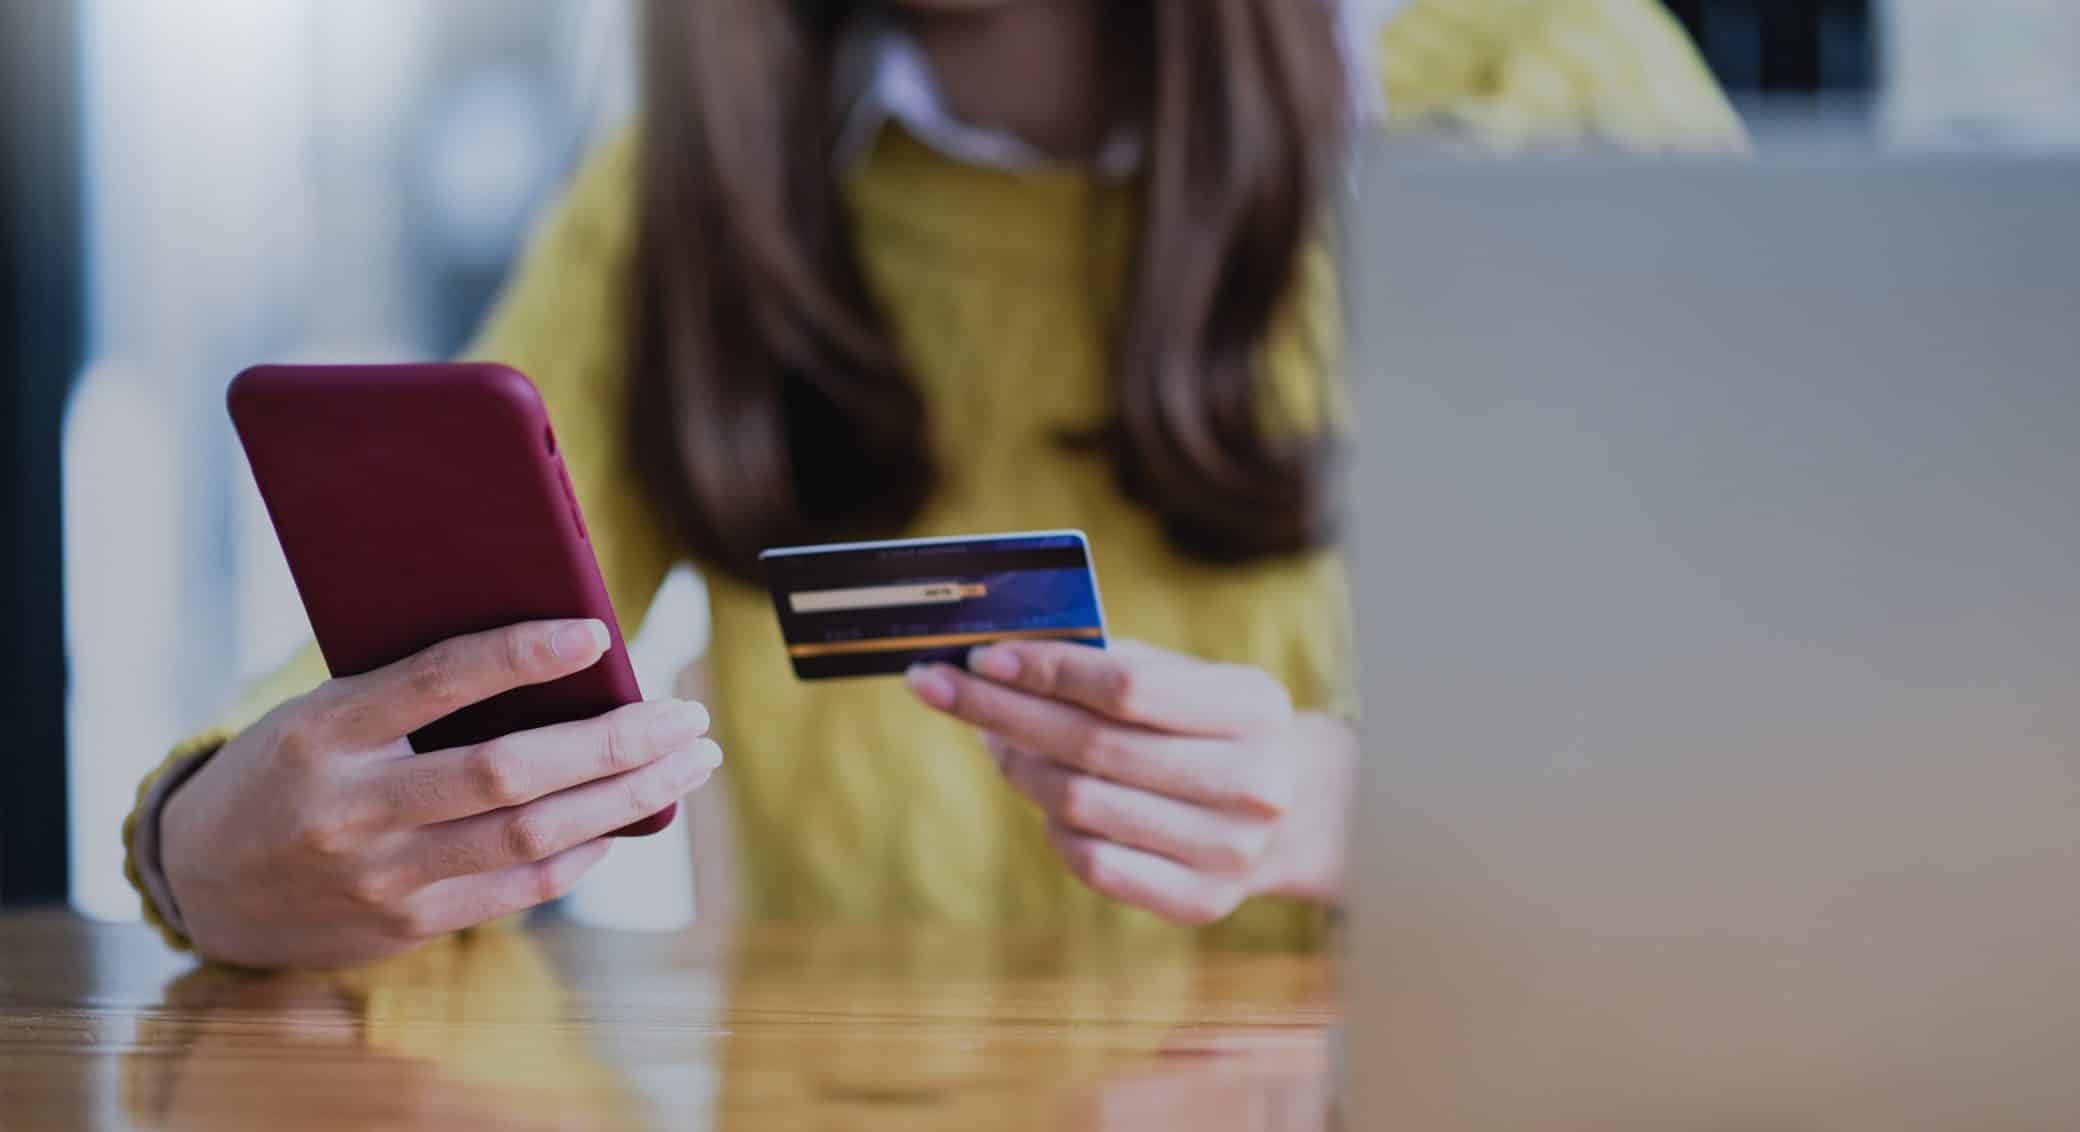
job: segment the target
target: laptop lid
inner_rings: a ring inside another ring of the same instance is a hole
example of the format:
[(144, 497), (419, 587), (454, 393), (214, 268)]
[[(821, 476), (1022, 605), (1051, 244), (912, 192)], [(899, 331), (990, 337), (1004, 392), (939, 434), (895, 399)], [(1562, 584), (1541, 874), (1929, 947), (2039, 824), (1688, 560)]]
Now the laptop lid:
[(1370, 154), (1354, 224), (1353, 317), (1363, 450), (1352, 503), (1368, 751), (1354, 892), (1347, 1104), (1353, 1128), (1802, 1129), (2073, 1128), (2080, 1119), (2080, 162), (1818, 157), (1709, 165), (1662, 165), (1604, 159), (1489, 165), (1383, 148)]

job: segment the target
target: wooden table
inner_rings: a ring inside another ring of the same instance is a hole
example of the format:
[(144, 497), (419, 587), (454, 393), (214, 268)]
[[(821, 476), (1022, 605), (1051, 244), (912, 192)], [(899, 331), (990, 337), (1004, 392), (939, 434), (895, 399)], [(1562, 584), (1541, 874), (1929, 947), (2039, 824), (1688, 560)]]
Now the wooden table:
[(140, 927), (91, 925), (56, 911), (0, 915), (0, 1129), (346, 1127), (1044, 1129), (1320, 1129), (1326, 1120), (1329, 1031), (1337, 1008), (1332, 963), (1317, 957), (1223, 953), (925, 929), (763, 927), (662, 936), (600, 932), (544, 916), (528, 931), (492, 931), (442, 942), (385, 963), (344, 972), (263, 976), (195, 966)]

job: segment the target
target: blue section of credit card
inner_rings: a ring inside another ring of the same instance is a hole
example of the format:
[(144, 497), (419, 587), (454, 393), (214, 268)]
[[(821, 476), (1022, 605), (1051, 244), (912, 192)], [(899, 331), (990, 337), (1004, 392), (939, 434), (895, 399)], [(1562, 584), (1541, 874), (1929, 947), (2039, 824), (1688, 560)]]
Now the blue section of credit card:
[(972, 648), (1010, 640), (1060, 640), (1103, 648), (1108, 639), (1087, 540), (1079, 531), (1058, 531), (769, 549), (760, 559), (796, 675), (805, 680), (898, 674), (915, 664), (932, 662), (963, 663)]

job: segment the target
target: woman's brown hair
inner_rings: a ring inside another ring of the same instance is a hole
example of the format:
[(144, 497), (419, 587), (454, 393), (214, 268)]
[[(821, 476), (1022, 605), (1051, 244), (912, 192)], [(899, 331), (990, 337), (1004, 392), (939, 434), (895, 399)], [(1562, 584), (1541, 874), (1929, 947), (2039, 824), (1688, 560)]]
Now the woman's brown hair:
[[(764, 547), (896, 534), (919, 511), (936, 482), (924, 406), (855, 259), (833, 157), (839, 125), (832, 86), (840, 38), (864, 6), (855, 0), (649, 0), (644, 31), (646, 111), (631, 352), (633, 457), (695, 555), (746, 576)], [(1112, 461), (1124, 494), (1157, 512), (1176, 547), (1199, 558), (1235, 562), (1302, 550), (1327, 540), (1331, 528), (1330, 437), (1283, 426), (1262, 372), (1266, 343), (1286, 309), (1342, 150), (1350, 94), (1333, 0), (1103, 0), (1112, 65), (1107, 93), (1134, 111), (1148, 141), (1138, 188), (1142, 229), (1114, 345), (1115, 416), (1081, 439)]]

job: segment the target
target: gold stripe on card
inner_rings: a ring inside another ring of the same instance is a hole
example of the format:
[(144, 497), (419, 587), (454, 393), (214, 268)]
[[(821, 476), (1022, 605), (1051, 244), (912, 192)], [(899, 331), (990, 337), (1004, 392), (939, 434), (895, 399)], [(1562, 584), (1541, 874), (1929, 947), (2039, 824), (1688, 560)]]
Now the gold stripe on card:
[(789, 656), (799, 659), (898, 651), (951, 648), (1017, 640), (1095, 640), (1103, 638), (1103, 630), (1095, 627), (1081, 628), (1026, 630), (980, 633), (882, 638), (789, 646)]

